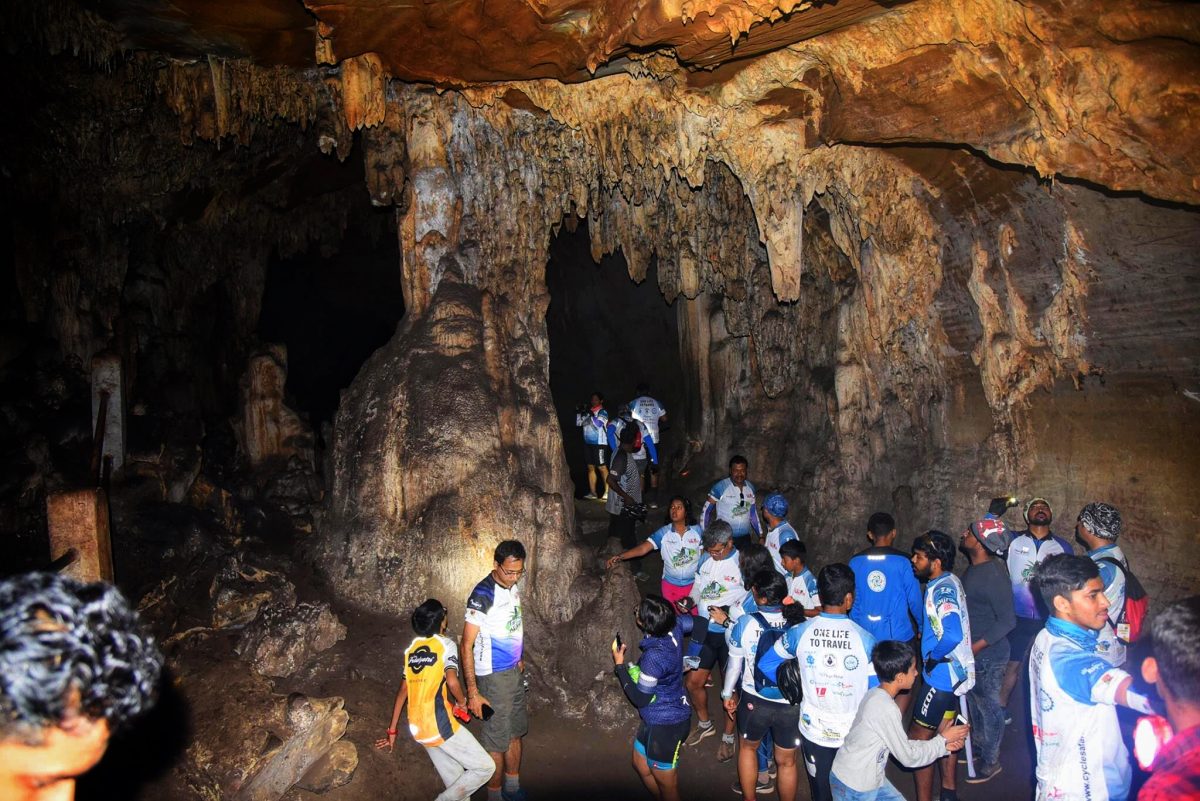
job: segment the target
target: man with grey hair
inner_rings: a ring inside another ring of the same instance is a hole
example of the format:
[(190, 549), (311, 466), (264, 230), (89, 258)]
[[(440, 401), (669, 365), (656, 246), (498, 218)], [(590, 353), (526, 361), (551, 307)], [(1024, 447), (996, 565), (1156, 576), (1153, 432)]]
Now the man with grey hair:
[[(702, 546), (704, 551), (699, 563), (691, 594), (698, 614), (708, 624), (698, 666), (688, 674), (686, 684), (698, 717), (698, 725), (686, 742), (690, 746), (697, 746), (704, 738), (715, 734), (715, 727), (709, 717), (706, 685), (714, 665), (720, 664), (723, 669), (728, 660), (728, 646), (724, 631), (729, 624), (728, 614), (731, 607), (740, 603), (747, 593), (741, 574), (739, 553), (734, 546), (732, 526), (722, 520), (717, 520), (707, 525), (702, 534)], [(718, 754), (718, 760), (727, 761), (737, 752), (732, 719), (727, 716), (724, 735)], [(721, 609), (723, 623), (714, 622), (712, 609)]]
[(1124, 607), (1126, 588), (1125, 572), (1129, 562), (1116, 542), (1122, 530), (1122, 520), (1119, 510), (1106, 503), (1094, 502), (1086, 505), (1079, 514), (1075, 530), (1076, 538), (1088, 549), (1087, 554), (1097, 565), (1104, 585), (1104, 592), (1109, 602), (1108, 623), (1098, 634), (1097, 652), (1116, 668), (1122, 666), (1126, 660), (1126, 645), (1118, 636), (1116, 625)]

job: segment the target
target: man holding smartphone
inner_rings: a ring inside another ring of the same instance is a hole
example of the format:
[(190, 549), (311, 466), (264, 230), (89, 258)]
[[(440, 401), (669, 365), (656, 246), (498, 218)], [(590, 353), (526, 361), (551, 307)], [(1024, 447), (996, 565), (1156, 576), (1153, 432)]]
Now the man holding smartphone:
[[(466, 681), (468, 707), (473, 715), (484, 720), (480, 741), (493, 759), (496, 769), (488, 784), (488, 801), (525, 801), (527, 795), (520, 787), (519, 777), (522, 755), (522, 739), (528, 729), (523, 654), (523, 615), (518, 583), (525, 572), (526, 549), (518, 540), (505, 540), (495, 548), (493, 571), (476, 585), (467, 601), (462, 644), (462, 664)], [(484, 706), (490, 706), (495, 713), (485, 719)]]

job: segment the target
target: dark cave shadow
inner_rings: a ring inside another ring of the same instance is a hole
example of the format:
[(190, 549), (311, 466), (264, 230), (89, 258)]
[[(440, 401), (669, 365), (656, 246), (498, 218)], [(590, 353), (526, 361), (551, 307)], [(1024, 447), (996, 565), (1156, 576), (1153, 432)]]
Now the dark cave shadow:
[(101, 762), (78, 782), (76, 798), (80, 801), (110, 801), (114, 799), (135, 799), (143, 796), (144, 785), (162, 778), (181, 758), (191, 737), (189, 706), (185, 698), (177, 689), (169, 668), (164, 668), (157, 703), (148, 713), (133, 723), (130, 729), (114, 736)]

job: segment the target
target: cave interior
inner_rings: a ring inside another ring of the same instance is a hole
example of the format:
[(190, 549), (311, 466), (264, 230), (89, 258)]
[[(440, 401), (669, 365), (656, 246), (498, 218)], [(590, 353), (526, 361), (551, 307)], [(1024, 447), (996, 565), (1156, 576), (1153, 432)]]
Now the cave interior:
[[(171, 680), (149, 722), (120, 741), (81, 787), (81, 798), (367, 799), (386, 783), (404, 800), (437, 794), (438, 778), (412, 742), (387, 759), (372, 747), (388, 716), (411, 609), (429, 596), (443, 600), (457, 631), (469, 589), (489, 571), (497, 542), (520, 538), (531, 554), (523, 586), (537, 744), (562, 760), (531, 761), (529, 782), (543, 797), (604, 798), (641, 791), (625, 755), (633, 713), (606, 672), (612, 630), (631, 631), (635, 580), (602, 564), (618, 548), (588, 490), (575, 408), (599, 389), (611, 416), (645, 381), (670, 414), (661, 449), (664, 490), (700, 505), (734, 453), (746, 456), (758, 492), (782, 492), (814, 566), (845, 560), (865, 545), (865, 519), (878, 509), (896, 516), (902, 549), (928, 528), (958, 534), (998, 495), (1050, 498), (1063, 537), (1083, 504), (1102, 500), (1121, 509), (1123, 550), (1156, 604), (1195, 593), (1200, 577), (1200, 71), (1200, 5), (1174, 0), (951, 0), (798, 2), (447, 2), (406, 5), (316, 0), (50, 0), (3, 7), (4, 64), (17, 112), (0, 134), (7, 213), (0, 220), (0, 573), (88, 567), (60, 559), (81, 519), (111, 542), (110, 572), (164, 648)], [(588, 770), (569, 769), (573, 731), (593, 725), (611, 742)], [(695, 798), (725, 775), (714, 768), (691, 777)], [(87, 497), (87, 509), (64, 510), (55, 499)]]

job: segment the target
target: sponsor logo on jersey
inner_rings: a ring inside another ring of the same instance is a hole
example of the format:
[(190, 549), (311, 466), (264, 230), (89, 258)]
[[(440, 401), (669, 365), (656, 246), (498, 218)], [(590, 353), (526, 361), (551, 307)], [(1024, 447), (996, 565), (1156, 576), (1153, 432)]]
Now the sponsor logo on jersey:
[(1039, 689), (1038, 699), (1040, 708), (1044, 712), (1049, 712), (1053, 710), (1055, 705), (1052, 697), (1043, 689)]
[(846, 670), (851, 671), (856, 670), (859, 665), (859, 661), (857, 657), (853, 655), (848, 655), (843, 659), (843, 664)]
[(873, 591), (880, 592), (885, 589), (887, 582), (885, 574), (882, 571), (874, 570), (867, 576), (867, 586)]
[(521, 607), (518, 605), (514, 605), (512, 612), (506, 624), (506, 628), (507, 632), (512, 633), (519, 632), (522, 628), (522, 618)]
[(836, 662), (836, 656), (832, 654), (826, 654), (823, 658), (823, 662), (826, 667), (831, 668), (835, 666)]
[(438, 655), (434, 653), (427, 645), (421, 645), (409, 655), (408, 666), (414, 674), (418, 674), (428, 667), (432, 667), (438, 663)]

